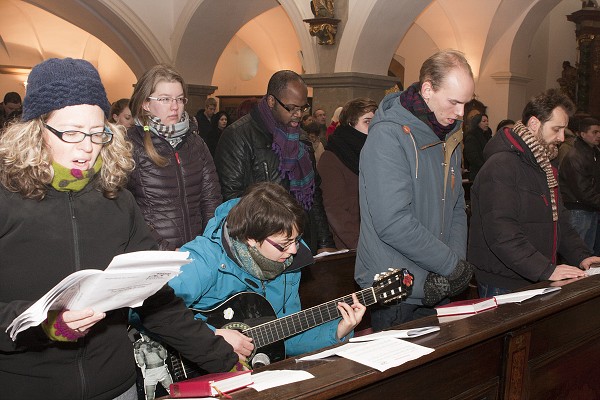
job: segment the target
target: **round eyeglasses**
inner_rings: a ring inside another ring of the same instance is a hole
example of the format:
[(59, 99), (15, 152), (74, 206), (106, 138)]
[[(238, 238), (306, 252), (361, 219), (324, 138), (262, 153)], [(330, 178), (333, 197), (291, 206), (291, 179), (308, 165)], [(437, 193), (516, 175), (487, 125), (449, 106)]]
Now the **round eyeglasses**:
[(99, 144), (106, 144), (112, 141), (113, 135), (110, 131), (108, 127), (103, 128), (106, 130), (100, 132), (90, 133), (86, 133), (79, 131), (73, 130), (63, 131), (59, 131), (52, 127), (44, 123), (44, 127), (55, 135), (64, 142), (69, 143), (78, 143), (84, 141), (86, 137), (90, 137), (92, 143)]

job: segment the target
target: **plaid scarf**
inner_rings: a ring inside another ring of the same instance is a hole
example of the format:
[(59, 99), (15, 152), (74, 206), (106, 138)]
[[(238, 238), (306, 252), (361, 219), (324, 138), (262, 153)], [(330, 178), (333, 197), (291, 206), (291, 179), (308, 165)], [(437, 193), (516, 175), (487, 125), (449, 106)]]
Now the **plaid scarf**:
[(558, 187), (558, 183), (555, 176), (551, 165), (550, 160), (555, 158), (558, 154), (558, 149), (556, 145), (547, 145), (540, 143), (539, 139), (519, 120), (514, 126), (513, 131), (522, 139), (532, 152), (538, 165), (542, 168), (546, 175), (547, 183), (550, 190), (552, 211), (553, 221), (558, 221), (557, 201), (555, 192)]
[(419, 83), (415, 82), (399, 95), (399, 99), (402, 106), (416, 117), (429, 126), (442, 142), (446, 137), (454, 128), (457, 122), (456, 119), (454, 123), (448, 126), (444, 126), (437, 121), (434, 112), (431, 111), (419, 92)]
[(283, 178), (287, 178), (290, 183), (290, 192), (303, 207), (307, 212), (312, 207), (315, 188), (314, 176), (314, 172), (310, 155), (306, 148), (306, 145), (299, 140), (301, 129), (297, 128), (286, 127), (276, 121), (273, 115), (272, 111), (269, 107), (265, 96), (258, 104), (258, 110), (267, 130), (273, 137), (272, 150), (279, 156), (279, 170)]
[(186, 111), (184, 111), (180, 120), (178, 123), (171, 125), (166, 125), (162, 124), (160, 118), (149, 114), (149, 122), (148, 126), (151, 132), (160, 136), (167, 140), (173, 148), (176, 148), (184, 139), (189, 131), (189, 123), (190, 125), (189, 117)]

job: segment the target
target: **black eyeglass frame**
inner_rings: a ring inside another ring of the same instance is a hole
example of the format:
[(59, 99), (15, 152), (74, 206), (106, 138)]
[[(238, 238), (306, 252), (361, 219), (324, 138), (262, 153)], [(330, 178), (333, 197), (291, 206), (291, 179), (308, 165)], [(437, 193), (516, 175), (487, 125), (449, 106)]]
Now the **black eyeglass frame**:
[(299, 248), (300, 242), (302, 238), (302, 235), (298, 235), (295, 239), (285, 246), (281, 246), (280, 244), (273, 241), (268, 238), (265, 238), (265, 242), (266, 241), (270, 244), (276, 249), (281, 252), (286, 252), (289, 248), (291, 245), (295, 243), (297, 249)]
[[(44, 127), (51, 132), (61, 140), (66, 143), (79, 143), (84, 141), (86, 137), (90, 137), (92, 143), (99, 144), (107, 144), (111, 142), (113, 138), (113, 133), (105, 125), (105, 129), (101, 132), (87, 133), (75, 130), (58, 131), (58, 130), (52, 127), (45, 123), (44, 122)], [(80, 133), (84, 135), (81, 140), (76, 141), (68, 141), (63, 138), (63, 134), (70, 132)], [(93, 139), (98, 137), (100, 137), (97, 135), (108, 135), (108, 141), (98, 142)]]
[(274, 95), (270, 94), (283, 108), (291, 114), (296, 114), (299, 110), (302, 114), (306, 112), (310, 109), (310, 104), (306, 104), (302, 106), (298, 106), (294, 104), (292, 104), (293, 108), (291, 108), (287, 105), (286, 105)]

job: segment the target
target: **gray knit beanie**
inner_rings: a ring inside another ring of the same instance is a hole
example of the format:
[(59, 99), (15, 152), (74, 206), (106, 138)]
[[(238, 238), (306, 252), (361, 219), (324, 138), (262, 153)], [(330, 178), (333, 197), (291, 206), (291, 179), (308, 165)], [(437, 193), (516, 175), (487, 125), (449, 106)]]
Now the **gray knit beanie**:
[(110, 107), (105, 90), (98, 73), (92, 64), (85, 60), (68, 58), (63, 59), (51, 58), (35, 66), (29, 74), (25, 97), (23, 103), (22, 121), (28, 121), (55, 110), (70, 106), (86, 104), (99, 106), (108, 119)]

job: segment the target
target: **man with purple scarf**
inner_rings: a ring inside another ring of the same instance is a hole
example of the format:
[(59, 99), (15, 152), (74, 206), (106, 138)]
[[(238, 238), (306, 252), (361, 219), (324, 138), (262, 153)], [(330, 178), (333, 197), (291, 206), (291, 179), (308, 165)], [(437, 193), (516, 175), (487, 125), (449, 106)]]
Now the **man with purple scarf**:
[(463, 291), (468, 285), (474, 270), (466, 261), (467, 229), (464, 194), (461, 182), (461, 154), (459, 145), (462, 139), (461, 121), (465, 103), (472, 99), (474, 88), (473, 73), (462, 52), (449, 50), (436, 53), (424, 62), (421, 68), (419, 81), (410, 86), (403, 92), (390, 94), (384, 98), (370, 124), (368, 137), (361, 152), (359, 168), (359, 197), (361, 221), (355, 273), (356, 282), (365, 289), (373, 283), (374, 275), (390, 268), (406, 267), (415, 277), (412, 294), (405, 301), (372, 309), (372, 326), (376, 331), (424, 316), (435, 314), (434, 306)]
[(307, 102), (308, 91), (305, 82), (297, 73), (287, 70), (275, 72), (269, 81), (266, 95), (261, 100), (248, 114), (234, 122), (224, 130), (218, 143), (214, 159), (220, 181), (224, 200), (240, 197), (248, 186), (257, 182), (276, 182), (285, 187), (303, 207), (307, 214), (303, 238), (313, 253), (332, 250), (335, 246), (328, 224), (323, 206), (320, 179), (316, 171), (312, 146), (300, 140), (301, 133), (300, 122), (303, 113), (309, 110)]

